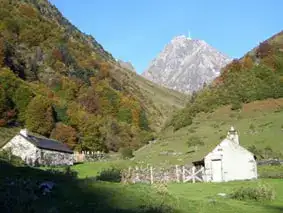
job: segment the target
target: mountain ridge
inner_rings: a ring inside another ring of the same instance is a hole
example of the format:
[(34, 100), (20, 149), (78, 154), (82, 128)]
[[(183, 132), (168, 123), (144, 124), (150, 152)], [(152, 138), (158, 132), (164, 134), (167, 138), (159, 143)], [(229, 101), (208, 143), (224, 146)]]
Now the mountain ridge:
[(182, 35), (180, 35), (173, 38), (163, 49), (157, 56), (156, 58), (151, 61), (148, 67), (141, 75), (146, 78), (156, 83), (175, 90), (186, 93), (191, 93), (202, 88), (203, 84), (209, 84), (214, 78), (218, 76), (222, 67), (231, 61), (228, 57), (211, 46), (204, 41), (199, 39), (192, 39)]

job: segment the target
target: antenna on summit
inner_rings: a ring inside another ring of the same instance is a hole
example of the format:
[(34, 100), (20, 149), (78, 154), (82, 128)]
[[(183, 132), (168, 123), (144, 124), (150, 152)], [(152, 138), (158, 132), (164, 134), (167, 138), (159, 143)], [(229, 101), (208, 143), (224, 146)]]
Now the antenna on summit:
[(188, 30), (188, 39), (192, 40), (191, 39), (190, 30), (189, 32)]

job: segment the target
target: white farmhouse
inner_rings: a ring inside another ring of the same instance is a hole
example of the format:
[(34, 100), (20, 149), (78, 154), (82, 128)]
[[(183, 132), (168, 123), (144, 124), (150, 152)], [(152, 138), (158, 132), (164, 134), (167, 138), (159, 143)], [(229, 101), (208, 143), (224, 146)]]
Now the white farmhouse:
[(239, 180), (246, 180), (257, 179), (257, 166), (256, 159), (253, 153), (250, 152), (239, 144), (239, 137), (237, 131), (232, 127), (228, 132), (227, 137), (200, 161), (192, 162), (196, 166), (203, 166), (204, 168), (203, 180), (206, 182), (221, 182)]
[(19, 157), (29, 165), (35, 166), (46, 165), (54, 165), (52, 166), (61, 165), (73, 165), (74, 160), (73, 151), (64, 144), (57, 141), (42, 137), (35, 136), (28, 133), (27, 129), (23, 129), (15, 136), (9, 141), (0, 149), (5, 150), (10, 150), (12, 154)]

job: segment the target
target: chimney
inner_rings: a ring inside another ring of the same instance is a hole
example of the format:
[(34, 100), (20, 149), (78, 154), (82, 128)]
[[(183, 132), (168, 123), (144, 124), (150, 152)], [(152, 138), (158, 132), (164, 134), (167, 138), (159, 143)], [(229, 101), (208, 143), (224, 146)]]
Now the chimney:
[(232, 125), (229, 131), (228, 130), (227, 138), (233, 142), (237, 144), (239, 144), (239, 137), (237, 132)]
[(21, 131), (20, 129), (20, 134), (24, 136), (24, 137), (28, 137), (28, 130), (26, 129), (22, 129)]

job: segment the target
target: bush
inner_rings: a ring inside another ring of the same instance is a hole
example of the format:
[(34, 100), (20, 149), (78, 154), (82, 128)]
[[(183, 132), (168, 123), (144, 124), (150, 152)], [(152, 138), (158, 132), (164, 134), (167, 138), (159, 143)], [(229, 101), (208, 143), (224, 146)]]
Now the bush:
[(120, 154), (121, 154), (123, 159), (126, 159), (134, 157), (132, 149), (125, 147), (127, 148), (121, 148), (120, 150)]
[(200, 137), (196, 136), (192, 136), (188, 139), (187, 144), (189, 147), (195, 146), (199, 146), (197, 145), (203, 146), (204, 144), (204, 143), (201, 139)]
[(130, 109), (128, 108), (123, 108), (119, 109), (117, 116), (117, 118), (119, 121), (131, 124), (132, 122), (132, 113)]
[(0, 151), (0, 160), (2, 160), (10, 163), (16, 166), (21, 166), (25, 165), (25, 162), (19, 157), (12, 155), (11, 150), (4, 150)]
[(140, 206), (140, 207), (137, 212), (144, 213), (171, 213), (175, 212), (173, 208), (170, 206), (166, 204), (160, 205), (156, 205), (150, 204), (152, 205), (144, 205)]
[(68, 166), (64, 168), (63, 173), (66, 177), (70, 178), (75, 179), (77, 178), (78, 172), (72, 170), (70, 166)]
[(257, 201), (274, 200), (275, 198), (275, 193), (274, 189), (269, 186), (265, 184), (259, 184), (255, 187), (242, 187), (236, 190), (231, 194), (231, 198), (239, 200), (253, 200)]
[(242, 103), (239, 101), (233, 101), (231, 106), (231, 110), (238, 110), (242, 108)]
[(121, 182), (122, 175), (121, 174), (121, 169), (116, 168), (112, 167), (108, 169), (106, 169), (104, 170), (100, 172), (101, 173), (97, 176), (97, 180), (103, 181), (114, 182)]

